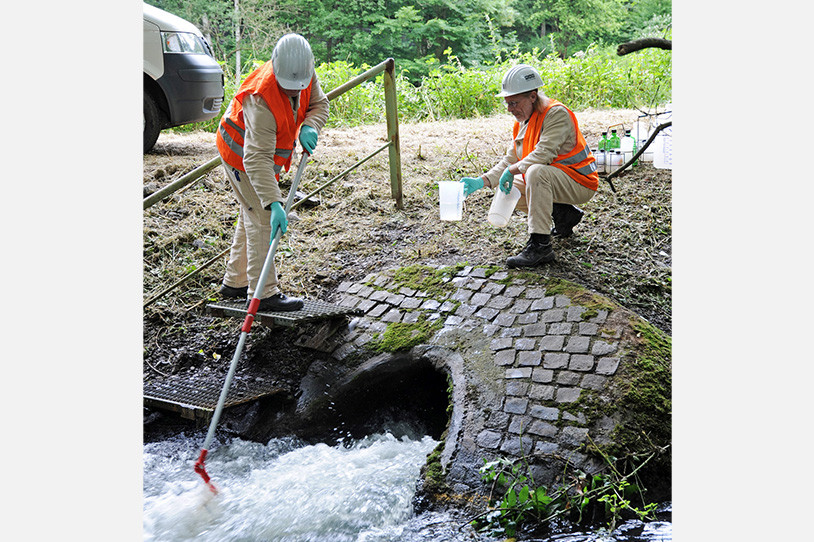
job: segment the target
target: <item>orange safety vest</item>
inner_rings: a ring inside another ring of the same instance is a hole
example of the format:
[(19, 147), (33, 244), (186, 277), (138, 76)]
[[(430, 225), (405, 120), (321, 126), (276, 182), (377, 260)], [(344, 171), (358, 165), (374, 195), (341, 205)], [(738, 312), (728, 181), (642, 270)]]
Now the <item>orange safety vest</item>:
[(259, 94), (267, 104), (275, 119), (277, 126), (276, 146), (274, 156), (274, 173), (278, 181), (282, 168), (289, 172), (294, 144), (310, 103), (313, 81), (300, 94), (298, 112), (295, 120), (290, 101), (278, 86), (271, 61), (265, 63), (249, 75), (242, 84), (230, 105), (230, 111), (228, 117), (224, 114), (219, 125), (216, 137), (217, 148), (224, 161), (232, 167), (245, 172), (243, 161), (243, 147), (245, 131), (245, 125), (242, 108), (243, 97), (250, 94)]
[[(548, 105), (542, 113), (534, 111), (529, 120), (527, 129), (523, 139), (523, 155), (518, 160), (525, 158), (536, 146), (539, 141), (543, 126), (543, 121), (550, 108), (557, 105), (565, 107), (572, 119), (575, 129), (577, 142), (571, 151), (556, 156), (550, 165), (554, 166), (562, 170), (578, 183), (594, 191), (598, 189), (598, 175), (594, 158), (584, 138), (579, 129), (577, 120), (573, 112), (558, 101), (551, 99)], [(516, 139), (521, 125), (516, 121), (513, 128), (513, 138)]]

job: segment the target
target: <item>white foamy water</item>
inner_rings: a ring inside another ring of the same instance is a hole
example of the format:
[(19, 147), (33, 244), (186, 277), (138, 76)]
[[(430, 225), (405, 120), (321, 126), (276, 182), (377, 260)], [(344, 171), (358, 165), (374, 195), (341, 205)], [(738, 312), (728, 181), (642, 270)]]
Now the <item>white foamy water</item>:
[[(420, 440), (400, 439), (386, 434), (368, 437), (350, 446), (303, 445), (293, 438), (274, 439), (265, 445), (236, 439), (227, 445), (214, 443), (206, 462), (206, 468), (219, 492), (215, 496), (192, 469), (204, 438), (180, 436), (144, 446), (144, 503), (143, 518), (144, 540), (158, 542), (207, 541), (216, 542), (467, 542), (494, 540), (473, 531), (464, 518), (453, 519), (449, 514), (427, 512), (415, 518), (411, 504), (420, 468), (437, 443), (428, 436)], [(557, 534), (543, 539), (533, 538), (534, 542), (667, 542), (672, 540), (672, 523), (663, 521), (646, 523), (630, 520), (609, 534), (606, 530)]]
[(274, 439), (266, 445), (238, 440), (226, 445), (214, 446), (206, 461), (206, 468), (218, 490), (218, 495), (212, 494), (192, 468), (201, 446), (197, 439), (178, 439), (144, 445), (144, 540), (165, 542), (196, 541), (264, 541), (331, 542), (381, 540), (384, 533), (397, 534), (412, 515), (411, 501), (420, 469), (437, 442), (427, 436), (421, 440), (397, 439), (387, 433), (366, 438), (349, 447), (324, 445), (300, 446), (292, 439)]

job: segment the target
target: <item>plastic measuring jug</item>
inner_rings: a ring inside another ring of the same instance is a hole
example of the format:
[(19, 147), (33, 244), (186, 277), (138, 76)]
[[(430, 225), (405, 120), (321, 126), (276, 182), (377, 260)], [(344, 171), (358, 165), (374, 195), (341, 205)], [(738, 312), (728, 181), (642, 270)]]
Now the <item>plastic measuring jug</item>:
[(521, 195), (517, 187), (513, 186), (509, 194), (505, 194), (500, 188), (496, 189), (494, 198), (490, 207), (487, 219), (490, 224), (497, 227), (505, 227), (508, 223), (512, 213)]
[(439, 181), (440, 220), (455, 221), (461, 220), (464, 196), (463, 191), (463, 183), (455, 181)]

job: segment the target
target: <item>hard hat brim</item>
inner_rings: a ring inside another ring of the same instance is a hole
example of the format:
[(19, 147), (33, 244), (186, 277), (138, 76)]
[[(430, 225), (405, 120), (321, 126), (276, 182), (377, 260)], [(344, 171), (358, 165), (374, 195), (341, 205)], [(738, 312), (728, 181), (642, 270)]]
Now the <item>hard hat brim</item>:
[(289, 79), (277, 77), (277, 81), (280, 86), (284, 89), (289, 90), (303, 90), (307, 88), (312, 78), (306, 80), (300, 79)]
[(499, 92), (501, 93), (496, 94), (496, 97), (506, 97), (513, 96), (518, 94), (522, 94), (522, 92), (518, 93), (511, 93), (504, 91)]
[(531, 89), (519, 92), (511, 93), (505, 91), (499, 92), (501, 93), (496, 94), (496, 97), (507, 97), (514, 96), (527, 93), (528, 92), (530, 92), (534, 90), (539, 90), (540, 87), (536, 87)]

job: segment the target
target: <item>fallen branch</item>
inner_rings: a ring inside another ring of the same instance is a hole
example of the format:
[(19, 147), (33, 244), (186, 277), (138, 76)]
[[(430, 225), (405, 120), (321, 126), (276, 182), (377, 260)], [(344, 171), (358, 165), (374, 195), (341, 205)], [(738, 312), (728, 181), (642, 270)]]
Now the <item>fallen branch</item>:
[(668, 50), (672, 50), (672, 44), (670, 40), (659, 38), (645, 38), (620, 44), (617, 48), (617, 56), (623, 56), (636, 51), (647, 48), (658, 48)]
[(226, 255), (230, 251), (231, 247), (227, 247), (227, 248), (200, 266), (191, 271), (171, 285), (149, 299), (143, 304), (143, 308), (147, 307), (167, 293), (171, 291), (175, 288), (213, 263)]
[(219, 154), (206, 163), (185, 174), (181, 177), (163, 188), (153, 193), (143, 200), (143, 209), (146, 209), (178, 190), (199, 179), (217, 166), (221, 164), (221, 159)]
[(656, 138), (656, 137), (662, 130), (672, 126), (672, 121), (668, 121), (658, 126), (643, 145), (633, 156), (633, 157), (626, 162), (617, 169), (604, 177), (604, 180), (608, 182), (613, 192), (615, 192), (615, 189), (612, 183), (612, 179), (623, 172), (639, 158)]

